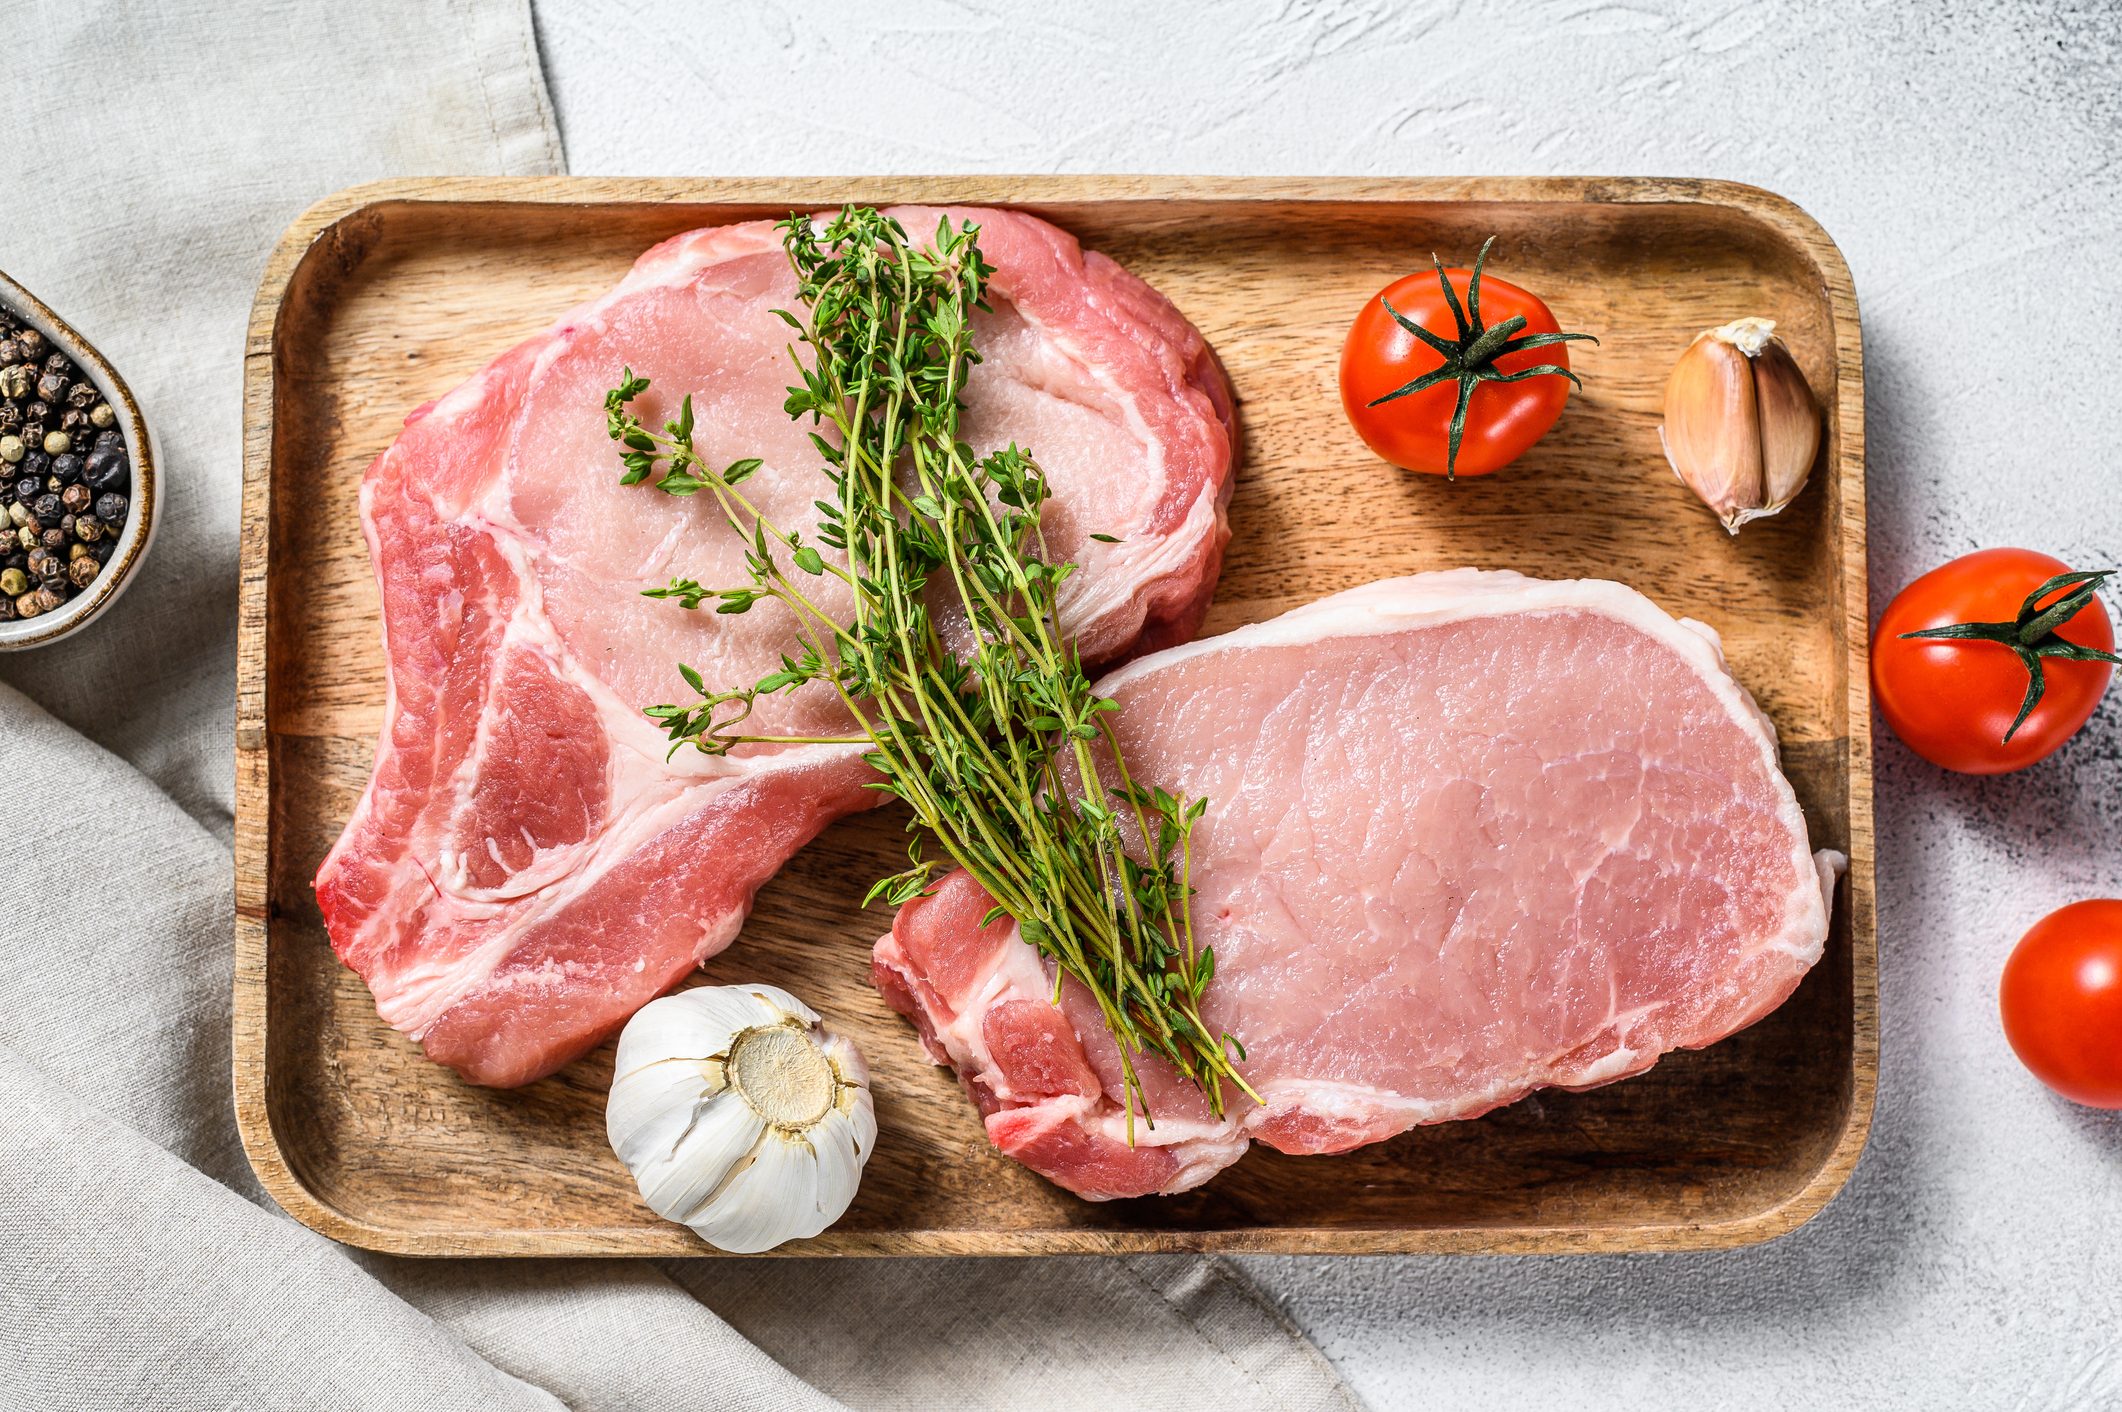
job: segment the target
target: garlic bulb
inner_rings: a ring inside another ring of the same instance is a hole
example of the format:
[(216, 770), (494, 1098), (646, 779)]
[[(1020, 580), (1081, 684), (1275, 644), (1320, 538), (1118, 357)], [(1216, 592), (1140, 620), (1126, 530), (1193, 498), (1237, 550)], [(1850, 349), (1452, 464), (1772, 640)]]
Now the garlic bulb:
[(1821, 438), (1821, 414), (1803, 374), (1767, 318), (1744, 318), (1698, 335), (1674, 367), (1666, 388), (1661, 443), (1677, 476), (1704, 501), (1732, 535), (1747, 521), (1777, 514), (1799, 493), (1808, 478)]
[(621, 1035), (607, 1113), (607, 1136), (652, 1209), (727, 1252), (757, 1253), (789, 1240), (815, 1236), (842, 1215), (854, 1197), (877, 1132), (866, 1064), (852, 1042), (823, 1028), (817, 1015), (781, 988), (751, 985), (697, 988), (653, 1001), (634, 1016)]

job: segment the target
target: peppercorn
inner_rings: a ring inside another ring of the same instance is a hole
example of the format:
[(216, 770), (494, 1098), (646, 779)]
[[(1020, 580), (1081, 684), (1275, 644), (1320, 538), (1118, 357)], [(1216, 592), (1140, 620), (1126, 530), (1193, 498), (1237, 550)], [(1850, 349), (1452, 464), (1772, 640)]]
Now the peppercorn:
[(14, 546), (11, 541), (5, 541), (7, 546), (4, 557), (0, 557), (0, 569), (9, 568), (20, 569), (26, 571), (27, 555)]
[(107, 429), (99, 432), (94, 440), (93, 449), (98, 451), (112, 448), (123, 449), (123, 435), (115, 429)]
[(40, 550), (31, 554), (29, 562), (29, 572), (35, 579), (47, 581), (62, 576), (65, 571), (65, 564), (56, 554), (45, 550)]
[(55, 589), (49, 586), (44, 586), (32, 591), (31, 596), (36, 602), (40, 612), (50, 612), (61, 606), (65, 600)]
[(0, 432), (12, 432), (18, 429), (22, 421), (22, 413), (19, 405), (11, 401), (0, 401)]
[(82, 556), (73, 560), (68, 569), (68, 578), (76, 588), (86, 588), (94, 581), (102, 566), (91, 556)]
[(41, 547), (41, 536), (39, 530), (28, 525), (23, 525), (16, 530), (17, 542), (23, 551), (33, 551)]
[(12, 333), (13, 323), (0, 324), (0, 329), (8, 330), (0, 339), (0, 368), (22, 361), (22, 355)]
[(77, 516), (70, 512), (63, 513), (57, 523), (57, 527), (64, 537), (62, 542), (73, 537)]
[(71, 445), (71, 438), (65, 431), (54, 430), (47, 433), (42, 442), (45, 451), (55, 456), (67, 452)]
[(0, 437), (0, 460), (11, 464), (20, 462), (26, 453), (26, 448), (23, 438), (12, 435)]
[(48, 428), (44, 422), (32, 416), (26, 408), (24, 425), (19, 430), (19, 435), (26, 452), (31, 449), (41, 447)]
[(84, 472), (85, 482), (98, 491), (126, 491), (129, 486), (130, 461), (122, 447), (99, 447), (86, 458)]
[(47, 525), (56, 523), (64, 512), (63, 502), (59, 495), (47, 492), (37, 497), (30, 506), (30, 510), (40, 522)]
[(77, 541), (69, 546), (67, 552), (69, 563), (79, 559), (89, 554), (89, 545)]
[(16, 618), (17, 614), (13, 601), (4, 597), (0, 597), (0, 622), (12, 621)]
[(59, 429), (71, 438), (80, 436), (90, 427), (85, 413), (77, 409), (69, 407), (61, 412), (59, 422)]
[(117, 544), (114, 539), (106, 538), (89, 547), (93, 556), (99, 564), (107, 564), (113, 554)]
[(90, 410), (90, 420), (93, 426), (100, 428), (111, 428), (115, 420), (115, 413), (108, 403), (99, 402)]
[(70, 451), (51, 458), (49, 462), (49, 473), (53, 476), (59, 478), (63, 483), (77, 481), (81, 478), (85, 469), (85, 463), (80, 456)]
[(78, 515), (90, 508), (94, 498), (93, 492), (86, 486), (78, 483), (67, 484), (61, 492), (59, 498), (65, 509)]
[(13, 601), (18, 615), (24, 619), (39, 616), (44, 610), (39, 596), (42, 590), (31, 590), (18, 595)]
[(55, 524), (43, 530), (39, 542), (45, 550), (55, 554), (66, 546), (71, 536), (69, 530)]
[(46, 346), (46, 341), (41, 333), (32, 328), (23, 328), (15, 334), (15, 340), (25, 360), (34, 360), (42, 357)]
[(29, 505), (18, 500), (8, 506), (7, 515), (11, 525), (18, 527), (31, 525), (34, 517)]
[(93, 508), (96, 518), (108, 525), (115, 525), (123, 522), (129, 503), (126, 496), (113, 492), (107, 492), (96, 497)]
[(66, 402), (69, 407), (86, 412), (100, 400), (100, 395), (94, 384), (83, 378), (72, 383), (66, 391)]
[(39, 400), (52, 404), (63, 402), (67, 388), (67, 379), (62, 371), (48, 369), (39, 377), (36, 394)]
[(9, 568), (0, 571), (0, 593), (11, 599), (28, 590), (28, 577), (21, 568)]
[(34, 475), (25, 475), (14, 483), (13, 492), (18, 500), (33, 500), (43, 489), (42, 481)]
[(74, 517), (72, 529), (73, 537), (85, 543), (93, 543), (102, 537), (107, 528), (95, 515), (82, 514)]
[(40, 424), (48, 421), (51, 413), (50, 407), (41, 400), (30, 400), (24, 404), (23, 409), (25, 424)]
[(28, 397), (34, 384), (32, 371), (27, 364), (15, 363), (0, 368), (0, 396), (19, 401)]

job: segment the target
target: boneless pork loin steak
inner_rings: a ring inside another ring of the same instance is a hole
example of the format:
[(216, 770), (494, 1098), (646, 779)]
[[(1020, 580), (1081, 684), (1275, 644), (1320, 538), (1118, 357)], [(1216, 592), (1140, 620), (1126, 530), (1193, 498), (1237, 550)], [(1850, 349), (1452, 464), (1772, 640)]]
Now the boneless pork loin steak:
[(1054, 1006), (1052, 972), (963, 872), (904, 909), (874, 951), (874, 980), (939, 1061), (956, 1067), (997, 1147), (1063, 1186), (1094, 1199), (1186, 1191), (1232, 1163), (1254, 1139), (1291, 1154), (1342, 1152), (1422, 1124), (1476, 1116), (1546, 1086), (1585, 1089), (1644, 1071), (1669, 1049), (1702, 1047), (1752, 1023), (1782, 1003), (1822, 953), (1840, 855), (1813, 853), (1769, 723), (1726, 669), (1715, 635), (1620, 585), (1463, 570), (1374, 583), (1229, 634), (1142, 658), (1100, 684), (1119, 704), (1117, 735), (1133, 778), (1209, 801), (1193, 844), (1194, 929), (1218, 961), (1203, 1015), (1246, 1045), (1242, 1071), (1260, 1096), (1216, 1118), (1200, 1094), (1157, 1060), (1143, 1074), (1154, 1123), (1128, 1143), (1116, 1046), (1087, 994), (1070, 981)]
[[(736, 935), (757, 888), (829, 821), (878, 799), (852, 746), (748, 747), (735, 759), (667, 751), (644, 706), (692, 699), (677, 667), (686, 662), (717, 687), (757, 681), (795, 641), (790, 619), (770, 603), (740, 617), (690, 611), (639, 594), (680, 574), (711, 584), (743, 582), (742, 545), (709, 504), (621, 486), (601, 402), (626, 365), (654, 382), (639, 411), (652, 426), (693, 395), (701, 453), (713, 464), (763, 457), (746, 490), (778, 524), (810, 534), (829, 488), (807, 431), (784, 413), (790, 331), (772, 312), (795, 304), (795, 284), (775, 228), (758, 223), (690, 231), (649, 250), (620, 284), (417, 413), (364, 478), (360, 509), (381, 589), (389, 697), (370, 784), (315, 883), (335, 951), (370, 984), (381, 1016), (473, 1082), (513, 1086), (543, 1076), (590, 1047)], [(968, 381), (964, 435), (979, 450), (1014, 442), (1034, 453), (1054, 489), (1043, 524), (1052, 553), (1078, 562), (1060, 606), (1088, 661), (1112, 660), (1193, 634), (1219, 569), (1233, 456), (1232, 398), (1210, 348), (1163, 296), (1049, 223), (1003, 210), (952, 210), (953, 222), (973, 220), (994, 275), (975, 339), (984, 359)], [(760, 734), (833, 735), (849, 729), (826, 685), (764, 700), (752, 719)], [(934, 231), (942, 210), (893, 211), (916, 239)]]

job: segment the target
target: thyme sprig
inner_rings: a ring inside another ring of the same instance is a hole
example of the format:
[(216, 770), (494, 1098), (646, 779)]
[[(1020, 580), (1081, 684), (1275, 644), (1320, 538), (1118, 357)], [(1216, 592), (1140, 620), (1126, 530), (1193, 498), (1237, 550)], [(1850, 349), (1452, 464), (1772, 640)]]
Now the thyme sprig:
[[(1244, 1047), (1203, 1020), (1199, 1003), (1216, 970), (1213, 948), (1197, 944), (1190, 919), (1192, 832), (1207, 805), (1134, 780), (1110, 725), (1114, 702), (1093, 692), (1073, 640), (1059, 627), (1058, 596), (1074, 565), (1049, 559), (1039, 520), (1051, 489), (1030, 453), (1014, 445), (980, 458), (959, 437), (962, 394), (977, 355), (970, 326), (993, 270), (981, 258), (975, 225), (943, 222), (925, 247), (875, 209), (848, 207), (822, 223), (794, 215), (779, 227), (807, 314), (777, 311), (796, 333), (787, 414), (808, 421), (830, 490), (812, 543), (771, 523), (741, 489), (756, 459), (713, 470), (696, 453), (691, 398), (656, 432), (631, 410), (650, 383), (629, 370), (606, 398), (609, 434), (621, 445), (622, 481), (685, 496), (707, 493), (746, 545), (744, 582), (721, 588), (679, 578), (649, 596), (735, 614), (771, 599), (793, 614), (796, 638), (776, 670), (747, 686), (711, 689), (690, 666), (680, 669), (699, 701), (648, 709), (673, 742), (719, 755), (745, 743), (860, 743), (880, 779), (870, 784), (911, 806), (909, 867), (874, 884), (864, 900), (898, 905), (925, 893), (954, 862), (984, 886), (1027, 941), (1056, 964), (1055, 999), (1066, 976), (1085, 986), (1120, 1046), (1129, 1141), (1138, 1111), (1154, 1127), (1135, 1061), (1145, 1052), (1167, 1060), (1224, 1112), (1226, 1082), (1251, 1095), (1236, 1067)], [(744, 734), (758, 698), (829, 683), (860, 733), (842, 737)], [(852, 615), (821, 606), (817, 587), (833, 578), (853, 597)], [(969, 656), (952, 650), (936, 605), (963, 622)], [(932, 836), (949, 861), (925, 853)]]

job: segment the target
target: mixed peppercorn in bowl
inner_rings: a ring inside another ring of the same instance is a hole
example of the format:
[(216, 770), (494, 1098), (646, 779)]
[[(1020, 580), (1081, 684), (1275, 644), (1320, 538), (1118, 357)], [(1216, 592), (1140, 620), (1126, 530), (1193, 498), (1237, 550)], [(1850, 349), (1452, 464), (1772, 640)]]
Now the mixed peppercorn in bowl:
[(138, 414), (124, 385), (97, 352), (26, 291), (0, 275), (0, 649), (41, 645), (84, 625), (113, 600), (145, 550), (151, 530), (152, 455), (143, 454)]

